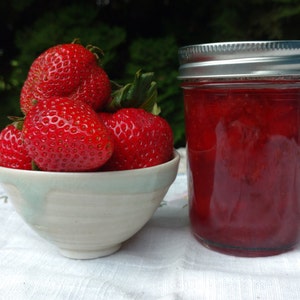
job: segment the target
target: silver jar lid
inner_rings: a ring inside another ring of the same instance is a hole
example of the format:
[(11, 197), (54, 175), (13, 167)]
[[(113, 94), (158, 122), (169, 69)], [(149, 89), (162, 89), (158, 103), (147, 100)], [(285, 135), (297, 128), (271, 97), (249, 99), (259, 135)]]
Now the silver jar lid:
[(300, 76), (300, 40), (283, 40), (281, 41), (255, 41), (235, 42), (215, 43), (192, 45), (186, 46), (179, 49), (179, 79), (208, 78), (232, 78), (265, 77)]

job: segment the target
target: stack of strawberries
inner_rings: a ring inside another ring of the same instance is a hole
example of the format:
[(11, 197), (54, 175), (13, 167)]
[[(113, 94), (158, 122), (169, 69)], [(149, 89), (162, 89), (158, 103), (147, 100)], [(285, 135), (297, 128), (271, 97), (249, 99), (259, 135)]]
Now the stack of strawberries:
[(31, 66), (26, 80), (22, 88), (20, 98), (20, 107), (25, 116), (21, 118), (15, 118), (13, 123), (4, 128), (0, 134), (0, 166), (19, 169), (65, 172), (100, 171), (107, 171), (124, 170), (149, 167), (163, 163), (171, 159), (173, 155), (173, 138), (172, 131), (167, 121), (158, 115), (159, 110), (156, 104), (157, 92), (157, 86), (153, 79), (153, 73), (144, 73), (138, 71), (132, 83), (121, 86), (113, 84), (106, 72), (100, 65), (99, 60), (100, 49), (90, 46), (84, 47), (77, 40), (72, 43), (57, 45), (48, 49), (35, 59)]

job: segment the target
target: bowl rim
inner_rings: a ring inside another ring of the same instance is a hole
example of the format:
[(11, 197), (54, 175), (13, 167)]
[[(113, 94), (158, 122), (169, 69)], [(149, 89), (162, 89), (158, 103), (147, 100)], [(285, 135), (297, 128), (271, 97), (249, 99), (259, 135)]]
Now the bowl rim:
[(161, 169), (167, 168), (173, 165), (179, 164), (180, 156), (179, 152), (175, 148), (173, 151), (173, 158), (168, 161), (164, 163), (158, 165), (142, 168), (133, 169), (129, 170), (107, 171), (97, 171), (75, 172), (65, 172), (67, 171), (61, 172), (49, 171), (31, 170), (17, 169), (0, 166), (0, 174), (3, 169), (5, 173), (6, 172), (12, 172), (16, 174), (23, 174), (23, 175), (27, 173), (33, 176), (37, 175), (42, 176), (50, 175), (61, 176), (87, 176), (96, 175), (103, 176), (107, 175), (111, 176), (113, 173), (115, 176), (120, 175), (124, 176), (128, 175), (129, 176), (136, 175), (139, 173), (152, 172)]

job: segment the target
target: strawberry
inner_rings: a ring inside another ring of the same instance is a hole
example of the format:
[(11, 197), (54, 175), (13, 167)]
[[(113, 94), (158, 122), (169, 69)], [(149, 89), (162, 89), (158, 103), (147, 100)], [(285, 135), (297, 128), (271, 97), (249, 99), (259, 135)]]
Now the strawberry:
[(22, 131), (18, 128), (17, 124), (11, 124), (6, 127), (1, 131), (0, 136), (0, 166), (17, 169), (31, 170), (32, 168), (31, 159), (28, 154), (27, 150), (25, 148), (22, 137)]
[(163, 163), (171, 159), (173, 152), (173, 140), (172, 131), (167, 121), (160, 117), (148, 112), (141, 108), (123, 108), (114, 113), (99, 113), (100, 118), (104, 121), (104, 123), (113, 135), (114, 139), (115, 149), (111, 159), (103, 167), (104, 170), (123, 170), (149, 167)]
[(103, 166), (103, 170), (123, 170), (149, 167), (163, 163), (171, 159), (173, 154), (173, 136), (171, 128), (165, 119), (155, 114), (160, 113), (156, 105), (156, 95), (157, 97), (156, 83), (152, 81), (153, 73), (142, 73), (138, 71), (133, 82), (122, 87), (115, 91), (112, 96), (112, 101), (108, 103), (106, 108), (111, 112), (102, 112), (98, 113), (99, 117), (104, 123), (110, 131), (114, 138), (114, 152), (110, 160)]
[(24, 142), (29, 154), (39, 169), (49, 171), (90, 171), (95, 170), (102, 166), (110, 157), (113, 151), (113, 141), (106, 127), (100, 120), (96, 112), (87, 104), (81, 101), (74, 101), (65, 97), (55, 97), (49, 99), (41, 100), (31, 109), (25, 117), (23, 128), (23, 134)]
[(91, 105), (94, 110), (100, 110), (110, 98), (111, 87), (109, 78), (104, 69), (99, 66), (98, 61), (98, 56), (93, 53), (97, 48), (91, 46), (86, 48), (80, 44), (75, 43), (57, 45), (48, 49), (35, 59), (31, 66), (21, 91), (20, 100), (21, 111), (26, 115), (35, 102), (52, 97), (68, 97), (74, 100), (81, 100)]

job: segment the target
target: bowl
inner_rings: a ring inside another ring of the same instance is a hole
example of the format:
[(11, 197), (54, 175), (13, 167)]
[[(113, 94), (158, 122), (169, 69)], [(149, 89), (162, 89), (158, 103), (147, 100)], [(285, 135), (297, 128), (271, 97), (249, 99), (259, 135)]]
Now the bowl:
[(0, 167), (0, 182), (6, 192), (16, 211), (29, 226), (44, 239), (57, 246), (61, 254), (67, 257), (77, 259), (90, 259), (110, 255), (120, 249), (122, 243), (138, 232), (150, 219), (161, 202), (176, 177), (180, 158), (175, 150), (173, 159), (161, 165), (140, 169), (121, 171), (95, 172), (53, 172), (22, 170)]

